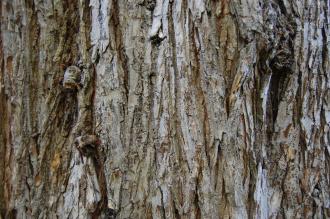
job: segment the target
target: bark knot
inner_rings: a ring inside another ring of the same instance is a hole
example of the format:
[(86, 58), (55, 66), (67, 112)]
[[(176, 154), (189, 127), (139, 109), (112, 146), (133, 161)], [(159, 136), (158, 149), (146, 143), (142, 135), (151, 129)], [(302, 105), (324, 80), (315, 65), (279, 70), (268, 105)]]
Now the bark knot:
[(86, 135), (80, 136), (75, 139), (75, 145), (82, 155), (88, 157), (97, 155), (97, 146), (98, 146), (102, 143), (96, 135), (92, 135), (88, 134)]
[(81, 70), (76, 66), (69, 66), (65, 71), (63, 79), (63, 86), (66, 88), (71, 89), (75, 89), (79, 90), (81, 87)]

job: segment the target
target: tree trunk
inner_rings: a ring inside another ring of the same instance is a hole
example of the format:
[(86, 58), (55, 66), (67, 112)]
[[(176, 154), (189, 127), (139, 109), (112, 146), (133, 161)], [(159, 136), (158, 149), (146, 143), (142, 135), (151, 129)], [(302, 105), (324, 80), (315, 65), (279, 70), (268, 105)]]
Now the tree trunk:
[(249, 218), (330, 218), (330, 30), (330, 0), (61, 0), (1, 0), (0, 65), (0, 218)]

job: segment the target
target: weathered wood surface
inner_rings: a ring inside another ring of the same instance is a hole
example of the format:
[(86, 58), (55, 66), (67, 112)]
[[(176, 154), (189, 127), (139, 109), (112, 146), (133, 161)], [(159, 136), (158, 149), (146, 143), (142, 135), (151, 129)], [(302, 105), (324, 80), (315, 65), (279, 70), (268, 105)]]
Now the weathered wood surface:
[[(1, 218), (143, 218), (330, 218), (330, 55), (330, 0), (324, 0), (56, 0), (0, 0), (0, 23), (0, 200)], [(81, 72), (69, 86), (65, 86), (64, 73), (69, 66), (77, 66)], [(91, 140), (82, 141), (92, 135)]]

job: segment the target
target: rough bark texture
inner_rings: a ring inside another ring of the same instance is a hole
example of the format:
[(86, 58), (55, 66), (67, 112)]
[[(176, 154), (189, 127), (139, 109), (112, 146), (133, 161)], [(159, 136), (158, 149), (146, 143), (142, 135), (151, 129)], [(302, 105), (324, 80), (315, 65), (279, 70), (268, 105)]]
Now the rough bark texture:
[[(0, 70), (0, 218), (221, 218), (330, 218), (330, 55), (330, 0), (60, 0), (1, 0)], [(69, 68), (78, 75), (63, 75)]]

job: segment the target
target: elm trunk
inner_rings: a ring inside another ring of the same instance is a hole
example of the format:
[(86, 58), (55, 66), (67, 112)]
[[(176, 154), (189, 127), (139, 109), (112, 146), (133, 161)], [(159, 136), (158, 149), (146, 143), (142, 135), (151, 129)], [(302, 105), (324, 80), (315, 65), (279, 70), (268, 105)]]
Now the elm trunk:
[[(0, 5), (0, 201), (0, 218), (227, 218), (330, 218), (330, 30), (330, 0), (61, 0), (1, 0)], [(69, 68), (74, 74), (64, 76)]]

